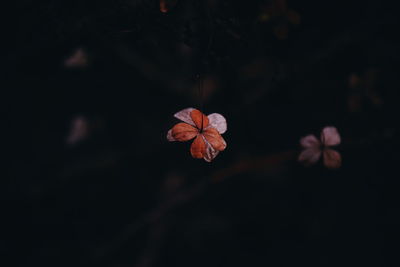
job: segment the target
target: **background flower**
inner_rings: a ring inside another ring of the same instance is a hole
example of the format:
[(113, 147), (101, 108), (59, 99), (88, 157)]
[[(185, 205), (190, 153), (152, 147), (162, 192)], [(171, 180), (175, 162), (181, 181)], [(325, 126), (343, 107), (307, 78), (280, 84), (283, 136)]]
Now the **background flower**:
[(307, 166), (315, 164), (322, 156), (323, 160), (323, 164), (330, 169), (338, 169), (341, 165), (342, 161), (340, 153), (331, 148), (340, 144), (341, 140), (340, 136), (336, 128), (331, 126), (329, 126), (322, 129), (320, 139), (319, 141), (314, 135), (309, 135), (304, 137), (300, 139), (300, 143), (304, 150), (299, 154), (298, 160)]

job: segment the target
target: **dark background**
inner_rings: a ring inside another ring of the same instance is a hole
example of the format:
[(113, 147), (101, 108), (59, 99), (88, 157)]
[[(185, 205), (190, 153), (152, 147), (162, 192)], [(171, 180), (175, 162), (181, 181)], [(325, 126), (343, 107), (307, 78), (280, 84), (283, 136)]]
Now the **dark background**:
[[(271, 15), (268, 6), (277, 1), (177, 0), (166, 13), (160, 12), (158, 0), (77, 1), (22, 0), (15, 2), (6, 25), (6, 47), (2, 57), (6, 82), (2, 89), (5, 120), (3, 124), (3, 153), (6, 173), (1, 180), (2, 211), (1, 234), (2, 266), (273, 266), (397, 266), (399, 209), (399, 123), (399, 10), (393, 1), (288, 1), (286, 9)], [(217, 112), (227, 117), (228, 130), (224, 137), (229, 146), (211, 163), (190, 158), (189, 143), (168, 143), (165, 134), (177, 122), (172, 114), (186, 107), (202, 108), (206, 114)], [(307, 169), (296, 161), (300, 137), (312, 133), (317, 135), (327, 124), (337, 127), (344, 141), (337, 149), (344, 159), (340, 170), (327, 170), (321, 163)], [(73, 144), (66, 143), (73, 119), (83, 117), (88, 130), (85, 138)], [(66, 68), (64, 62), (79, 48), (86, 52), (87, 65)], [(287, 10), (295, 10), (301, 18), (300, 24), (292, 24), (287, 17)], [(360, 77), (357, 86), (348, 85), (350, 77)], [(287, 36), (276, 34), (282, 28), (288, 30)]]

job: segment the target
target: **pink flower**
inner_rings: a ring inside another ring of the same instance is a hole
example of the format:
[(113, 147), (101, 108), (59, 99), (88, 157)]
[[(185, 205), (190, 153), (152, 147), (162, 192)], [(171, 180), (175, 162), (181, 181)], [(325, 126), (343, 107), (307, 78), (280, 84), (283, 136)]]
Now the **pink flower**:
[(325, 127), (321, 132), (320, 141), (313, 135), (309, 135), (304, 137), (300, 139), (300, 144), (304, 149), (299, 156), (298, 160), (307, 166), (313, 165), (319, 160), (322, 154), (323, 159), (323, 163), (327, 168), (331, 169), (335, 169), (341, 167), (341, 156), (339, 152), (330, 148), (331, 146), (335, 146), (341, 144), (341, 139), (339, 133), (335, 127), (329, 126), (331, 127)]
[(68, 68), (83, 68), (87, 66), (88, 64), (88, 57), (84, 49), (82, 48), (78, 48), (78, 49), (74, 51), (74, 53), (67, 58), (64, 62), (64, 66)]
[(86, 117), (82, 116), (76, 116), (71, 122), (71, 126), (70, 131), (66, 140), (67, 145), (73, 145), (81, 141), (82, 141), (88, 137), (90, 129), (89, 122)]
[(222, 137), (221, 134), (225, 133), (227, 129), (226, 119), (221, 114), (215, 113), (206, 116), (199, 110), (192, 108), (187, 108), (176, 113), (174, 116), (184, 122), (176, 124), (173, 128), (168, 131), (167, 137), (168, 141), (180, 141), (182, 142), (194, 139), (190, 149), (192, 157), (197, 158), (202, 158), (208, 162), (210, 162), (217, 156), (219, 152), (224, 150), (227, 146), (225, 141)]

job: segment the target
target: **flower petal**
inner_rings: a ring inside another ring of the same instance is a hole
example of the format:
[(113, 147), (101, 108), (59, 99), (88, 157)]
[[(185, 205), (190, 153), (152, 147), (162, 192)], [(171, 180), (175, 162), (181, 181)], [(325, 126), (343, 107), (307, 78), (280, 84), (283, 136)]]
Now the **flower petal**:
[(321, 133), (321, 140), (324, 145), (329, 146), (334, 146), (340, 144), (341, 140), (340, 136), (336, 128), (332, 126), (330, 126), (324, 128)]
[(174, 117), (193, 126), (195, 126), (195, 124), (192, 119), (190, 115), (194, 108), (186, 108), (174, 114)]
[(201, 130), (205, 128), (209, 125), (209, 120), (207, 116), (206, 116), (200, 111), (196, 109), (195, 109), (190, 113), (191, 117), (197, 128)]
[(190, 125), (186, 123), (178, 123), (171, 129), (171, 133), (173, 138), (178, 141), (187, 141), (194, 138), (199, 132), (197, 129)]
[(223, 138), (215, 128), (209, 127), (205, 130), (204, 130), (202, 134), (205, 138), (211, 145), (213, 148), (219, 151), (223, 151), (226, 147), (227, 145), (224, 139)]
[(340, 167), (342, 161), (340, 153), (332, 149), (324, 149), (323, 156), (324, 165), (328, 168), (331, 169), (335, 169)]
[(170, 129), (167, 134), (167, 140), (170, 141), (176, 141), (176, 140), (172, 135), (172, 129)]
[(204, 140), (202, 136), (200, 135), (198, 135), (193, 142), (191, 146), (191, 153), (192, 157), (197, 158), (203, 158), (206, 153), (206, 145)]
[(203, 137), (205, 141), (206, 147), (206, 149), (205, 154), (203, 158), (208, 162), (210, 162), (218, 155), (219, 151), (213, 148), (211, 144), (204, 138), (204, 135)]
[(300, 143), (303, 148), (319, 148), (320, 146), (320, 141), (313, 135), (309, 135), (300, 139)]
[(321, 150), (318, 148), (308, 148), (304, 150), (300, 154), (298, 158), (298, 161), (302, 163), (306, 166), (309, 166), (315, 164), (319, 159), (321, 155)]
[(212, 127), (218, 130), (219, 133), (222, 134), (226, 132), (227, 128), (227, 123), (225, 118), (220, 114), (216, 113), (211, 113), (213, 114), (208, 115), (209, 122)]

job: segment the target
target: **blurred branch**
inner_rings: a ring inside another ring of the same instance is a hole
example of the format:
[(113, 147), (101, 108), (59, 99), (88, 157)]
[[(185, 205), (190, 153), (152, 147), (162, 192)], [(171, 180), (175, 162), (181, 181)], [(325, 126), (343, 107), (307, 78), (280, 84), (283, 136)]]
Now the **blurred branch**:
[[(244, 160), (239, 160), (228, 167), (217, 171), (209, 176), (211, 178), (202, 180), (193, 186), (176, 194), (169, 199), (162, 203), (157, 207), (132, 223), (127, 225), (116, 238), (107, 245), (103, 246), (93, 253), (94, 260), (100, 262), (109, 258), (125, 245), (138, 233), (148, 226), (154, 225), (152, 229), (157, 232), (157, 228), (160, 227), (160, 220), (164, 218), (170, 212), (195, 199), (200, 196), (213, 184), (217, 184), (224, 181), (233, 176), (253, 171), (276, 172), (282, 170), (287, 162), (293, 160), (297, 151), (287, 151), (270, 155), (251, 158)], [(138, 266), (151, 266), (146, 263), (145, 256), (154, 252), (148, 252), (143, 256), (144, 258), (139, 261)]]

